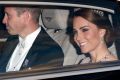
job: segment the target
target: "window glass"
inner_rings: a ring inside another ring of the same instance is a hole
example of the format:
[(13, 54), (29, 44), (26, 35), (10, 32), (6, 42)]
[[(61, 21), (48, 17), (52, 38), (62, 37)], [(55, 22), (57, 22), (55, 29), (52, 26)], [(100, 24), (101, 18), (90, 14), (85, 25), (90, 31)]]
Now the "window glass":
[[(0, 9), (0, 27), (1, 25), (0, 29), (0, 56), (1, 60), (0, 64), (1, 68), (1, 76), (2, 74), (9, 75), (12, 77), (16, 74), (16, 76), (21, 76), (26, 74), (30, 75), (30, 73), (33, 74), (38, 72), (39, 76), (41, 74), (45, 74), (53, 72), (53, 73), (61, 70), (61, 72), (67, 71), (67, 69), (72, 71), (73, 70), (84, 70), (93, 68), (105, 67), (117, 65), (119, 61), (120, 55), (120, 45), (119, 47), (120, 39), (119, 41), (120, 37), (119, 29), (120, 31), (119, 23), (119, 19), (120, 19), (117, 11), (113, 9), (100, 9), (85, 7), (74, 7), (58, 6), (38, 6), (36, 7), (40, 9), (39, 23), (52, 40), (54, 40), (57, 45), (59, 46), (63, 53), (61, 61), (62, 62), (62, 66), (58, 66), (56, 62), (60, 59), (58, 58), (56, 61), (56, 57), (54, 60), (55, 55), (54, 54), (48, 55), (41, 54), (41, 56), (45, 56), (45, 58), (41, 58), (40, 60), (44, 60), (46, 59), (53, 58), (53, 60), (53, 61), (44, 64), (44, 62), (40, 64), (34, 63), (35, 66), (26, 67), (26, 68), (16, 71), (9, 72), (3, 71), (2, 73), (2, 68), (6, 70), (6, 68), (3, 68), (2, 65), (7, 67), (12, 55), (13, 54), (9, 55), (11, 51), (10, 50), (9, 48), (7, 52), (6, 49), (7, 47), (15, 49), (17, 44), (16, 43), (15, 47), (8, 44), (7, 41), (11, 43), (12, 42), (14, 43), (16, 38), (18, 38), (19, 37), (15, 34), (12, 38), (10, 34), (10, 32), (5, 28), (11, 24), (7, 24), (7, 20), (4, 23), (3, 19), (7, 19), (7, 18), (12, 19), (7, 12), (4, 12), (4, 7), (6, 6), (1, 6)], [(26, 16), (21, 16), (21, 18), (13, 18), (17, 19), (16, 22), (17, 24), (17, 20), (21, 20), (17, 26), (21, 26), (24, 28), (27, 23), (23, 24), (24, 20), (22, 22), (22, 17), (26, 17), (26, 21), (30, 18), (27, 12), (23, 10), (24, 15), (28, 15)], [(25, 61), (26, 64), (29, 63), (29, 58), (30, 56), (30, 60), (34, 60), (39, 62), (39, 59), (37, 58), (32, 59), (31, 54), (30, 55), (26, 54), (25, 58), (23, 60), (27, 57), (28, 61)], [(41, 50), (47, 50), (44, 48), (49, 47), (48, 51), (49, 53), (51, 43), (47, 39), (46, 41), (48, 42), (42, 42), (48, 45), (47, 46), (43, 46)], [(39, 45), (36, 45), (35, 51), (33, 48), (33, 52), (37, 54), (38, 49)], [(54, 47), (53, 51), (57, 52)], [(20, 7), (24, 7), (23, 5), (21, 6), (20, 4)], [(33, 57), (37, 57), (35, 54)], [(13, 6), (11, 7), (15, 7), (17, 6)], [(30, 7), (32, 6), (28, 6), (26, 7)], [(5, 58), (2, 57), (5, 56)], [(2, 63), (5, 62), (5, 64)], [(34, 40), (33, 43), (34, 45)]]

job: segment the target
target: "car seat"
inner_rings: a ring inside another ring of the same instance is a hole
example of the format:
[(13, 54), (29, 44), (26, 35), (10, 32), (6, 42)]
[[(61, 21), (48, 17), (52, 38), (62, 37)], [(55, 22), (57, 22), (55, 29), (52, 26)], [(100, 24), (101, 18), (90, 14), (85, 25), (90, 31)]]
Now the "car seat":
[[(64, 53), (64, 61), (63, 66), (77, 64), (76, 61), (78, 57), (78, 55), (75, 48), (74, 47), (71, 43), (69, 39), (70, 39), (69, 35), (66, 34), (66, 30), (68, 26), (66, 25), (68, 24), (67, 21), (68, 23), (69, 10), (57, 9), (43, 9), (42, 12), (41, 16), (41, 20), (43, 24), (42, 24), (45, 28), (48, 34), (59, 44), (62, 49)], [(81, 59), (85, 56), (83, 55), (79, 56), (80, 58)]]

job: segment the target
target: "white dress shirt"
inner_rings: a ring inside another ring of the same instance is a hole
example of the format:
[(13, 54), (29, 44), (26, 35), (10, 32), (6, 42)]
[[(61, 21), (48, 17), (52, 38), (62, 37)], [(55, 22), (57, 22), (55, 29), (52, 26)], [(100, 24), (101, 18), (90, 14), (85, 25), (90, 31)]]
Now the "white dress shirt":
[[(22, 49), (22, 53), (19, 52), (19, 46), (22, 40), (23, 42), (23, 40), (20, 36), (19, 38), (19, 42), (14, 51), (8, 63), (6, 68), (6, 72), (11, 71), (19, 71), (25, 58), (28, 53), (28, 52), (32, 45), (37, 36), (41, 30), (41, 28), (40, 26), (37, 30), (25, 37), (24, 42), (25, 45), (23, 51)], [(16, 60), (16, 56), (19, 56), (19, 60), (18, 57)], [(15, 64), (15, 62), (16, 62), (16, 63)]]

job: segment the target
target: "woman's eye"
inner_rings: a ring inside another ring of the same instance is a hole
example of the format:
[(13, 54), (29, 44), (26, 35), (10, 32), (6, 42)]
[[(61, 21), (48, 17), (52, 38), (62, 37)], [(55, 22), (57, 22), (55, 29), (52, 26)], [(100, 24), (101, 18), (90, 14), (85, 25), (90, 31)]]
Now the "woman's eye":
[(78, 32), (75, 30), (73, 30), (73, 34), (76, 34)]
[(85, 32), (89, 30), (90, 29), (85, 28), (81, 30), (83, 31), (81, 32)]

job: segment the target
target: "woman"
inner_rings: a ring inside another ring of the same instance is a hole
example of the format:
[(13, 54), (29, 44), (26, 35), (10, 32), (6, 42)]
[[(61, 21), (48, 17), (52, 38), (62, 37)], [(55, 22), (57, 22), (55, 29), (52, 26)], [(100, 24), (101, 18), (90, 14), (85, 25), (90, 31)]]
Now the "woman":
[(99, 10), (87, 9), (80, 9), (76, 11), (75, 11), (73, 19), (73, 25), (74, 39), (77, 44), (80, 48), (82, 53), (89, 53), (90, 55), (90, 60), (86, 62), (84, 58), (81, 62), (82, 63), (92, 63), (108, 61), (112, 61), (117, 60), (117, 56), (116, 58), (108, 49), (106, 44), (111, 42), (112, 41), (111, 36), (114, 35), (112, 29), (110, 28), (112, 28), (106, 13)]

